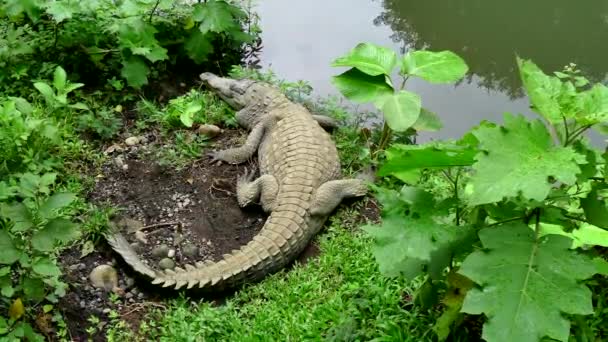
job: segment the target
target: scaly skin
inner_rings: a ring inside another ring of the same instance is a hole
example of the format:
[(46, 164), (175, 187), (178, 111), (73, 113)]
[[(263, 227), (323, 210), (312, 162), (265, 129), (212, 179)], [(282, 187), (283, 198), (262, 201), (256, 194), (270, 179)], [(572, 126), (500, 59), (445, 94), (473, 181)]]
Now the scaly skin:
[(338, 153), (330, 136), (322, 127), (336, 126), (329, 118), (313, 115), (302, 106), (291, 102), (278, 90), (268, 85), (248, 80), (235, 80), (218, 77), (209, 73), (203, 73), (200, 78), (222, 98), (239, 111), (236, 117), (239, 124), (251, 130), (244, 146), (210, 153), (213, 160), (237, 164), (245, 162), (257, 152), (261, 176), (254, 181), (247, 173), (237, 179), (237, 196), (239, 204), (243, 206), (259, 201), (269, 216), (261, 231), (247, 244), (227, 255), (217, 262), (208, 262), (189, 265), (184, 269), (160, 271), (152, 270), (140, 260), (123, 237), (118, 232), (108, 237), (109, 243), (135, 270), (152, 278), (154, 283), (169, 286), (207, 289), (237, 285), (241, 283), (259, 280), (266, 275), (282, 268), (301, 252), (320, 229), (330, 214), (345, 197), (364, 196), (368, 190), (365, 183), (360, 179), (341, 180)]

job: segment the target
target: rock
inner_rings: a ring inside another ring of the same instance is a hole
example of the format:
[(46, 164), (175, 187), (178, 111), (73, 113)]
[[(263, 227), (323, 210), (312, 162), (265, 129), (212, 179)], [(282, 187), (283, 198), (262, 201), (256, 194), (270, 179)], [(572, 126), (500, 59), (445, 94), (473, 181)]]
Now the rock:
[(175, 257), (176, 251), (175, 249), (170, 249), (167, 254), (168, 259), (169, 258), (171, 258)]
[(199, 249), (195, 245), (189, 244), (182, 248), (182, 251), (183, 255), (184, 255), (191, 258), (197, 257), (199, 253)]
[(119, 156), (114, 159), (114, 163), (117, 167), (122, 168), (125, 164), (123, 156)]
[(220, 134), (221, 133), (221, 129), (219, 127), (214, 125), (204, 124), (205, 125), (200, 125), (197, 130), (199, 134), (207, 136), (207, 137), (212, 138)]
[(125, 144), (129, 146), (133, 146), (139, 144), (141, 140), (139, 137), (133, 136), (131, 137), (127, 137), (129, 138), (125, 139)]
[(148, 240), (147, 242), (146, 234), (142, 231), (138, 231), (134, 233), (137, 240), (143, 242), (141, 243), (147, 244)]
[(130, 288), (134, 286), (135, 284), (135, 280), (133, 278), (129, 277), (127, 277), (125, 281), (125, 286), (126, 288)]
[(152, 249), (151, 254), (156, 257), (161, 258), (167, 257), (170, 250), (168, 246), (164, 244), (156, 246)]
[(159, 263), (160, 268), (163, 269), (173, 269), (175, 266), (175, 264), (173, 260), (168, 258), (163, 258)]
[(140, 230), (144, 227), (144, 224), (140, 221), (133, 219), (125, 217), (125, 218), (120, 219), (117, 223), (119, 227), (129, 233), (134, 233)]
[(126, 292), (125, 298), (128, 299), (132, 299), (134, 295), (133, 293), (129, 292), (127, 294)]
[(99, 289), (103, 289), (107, 291), (111, 291), (118, 287), (118, 277), (117, 272), (112, 266), (106, 265), (101, 265), (94, 268), (90, 274), (89, 278), (91, 282), (94, 287)]

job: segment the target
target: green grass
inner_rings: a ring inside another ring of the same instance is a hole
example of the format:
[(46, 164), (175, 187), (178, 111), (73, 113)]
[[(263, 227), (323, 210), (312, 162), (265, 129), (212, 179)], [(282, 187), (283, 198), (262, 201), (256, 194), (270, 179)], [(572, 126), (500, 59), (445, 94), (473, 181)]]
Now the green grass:
[[(299, 265), (289, 270), (277, 273), (256, 284), (250, 285), (242, 289), (221, 306), (214, 306), (206, 301), (194, 302), (183, 297), (169, 303), (167, 309), (153, 312), (148, 318), (146, 340), (167, 341), (293, 341), (312, 340), (345, 341), (430, 341), (432, 336), (431, 328), (434, 314), (420, 312), (405, 299), (413, 290), (405, 281), (397, 279), (387, 279), (381, 276), (371, 253), (371, 245), (363, 233), (341, 225), (345, 218), (352, 217), (356, 213), (342, 209), (331, 221), (330, 227), (318, 237), (317, 241), (322, 252), (318, 258), (304, 265)], [(109, 335), (118, 337), (117, 331), (111, 331)], [(124, 328), (124, 324), (114, 328)]]

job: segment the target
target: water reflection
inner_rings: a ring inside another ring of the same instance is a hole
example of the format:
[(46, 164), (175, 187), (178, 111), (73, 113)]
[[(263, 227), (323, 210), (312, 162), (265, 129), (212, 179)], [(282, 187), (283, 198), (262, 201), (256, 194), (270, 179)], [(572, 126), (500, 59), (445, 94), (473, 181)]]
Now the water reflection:
[(406, 48), (441, 50), (451, 50), (462, 56), (470, 67), (472, 73), (478, 76), (475, 81), (479, 86), (506, 93), (513, 99), (523, 95), (515, 61), (515, 54), (531, 59), (545, 71), (559, 70), (568, 63), (573, 62), (594, 82), (605, 80), (608, 69), (608, 1), (598, 0), (575, 1), (569, 0), (516, 0), (504, 1), (472, 0), (381, 0), (384, 10), (373, 22), (378, 26), (386, 25), (393, 30), (392, 40)]

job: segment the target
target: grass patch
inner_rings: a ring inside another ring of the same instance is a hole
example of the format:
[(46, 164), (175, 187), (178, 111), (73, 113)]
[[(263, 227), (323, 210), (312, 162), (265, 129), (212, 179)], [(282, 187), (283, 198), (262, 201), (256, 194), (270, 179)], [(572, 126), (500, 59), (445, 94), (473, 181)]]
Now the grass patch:
[[(332, 219), (327, 231), (316, 239), (322, 254), (315, 260), (269, 276), (262, 282), (244, 287), (223, 305), (215, 306), (206, 301), (194, 302), (183, 297), (170, 303), (167, 309), (152, 312), (147, 321), (147, 340), (170, 341), (288, 341), (314, 340), (345, 341), (365, 340), (386, 341), (430, 341), (432, 336), (430, 329), (435, 314), (424, 313), (413, 307), (408, 300), (415, 284), (408, 284), (400, 279), (387, 279), (381, 276), (371, 253), (371, 245), (363, 233), (344, 226), (343, 222), (357, 214), (355, 209), (341, 209)], [(108, 336), (122, 336), (125, 324), (117, 324)]]

